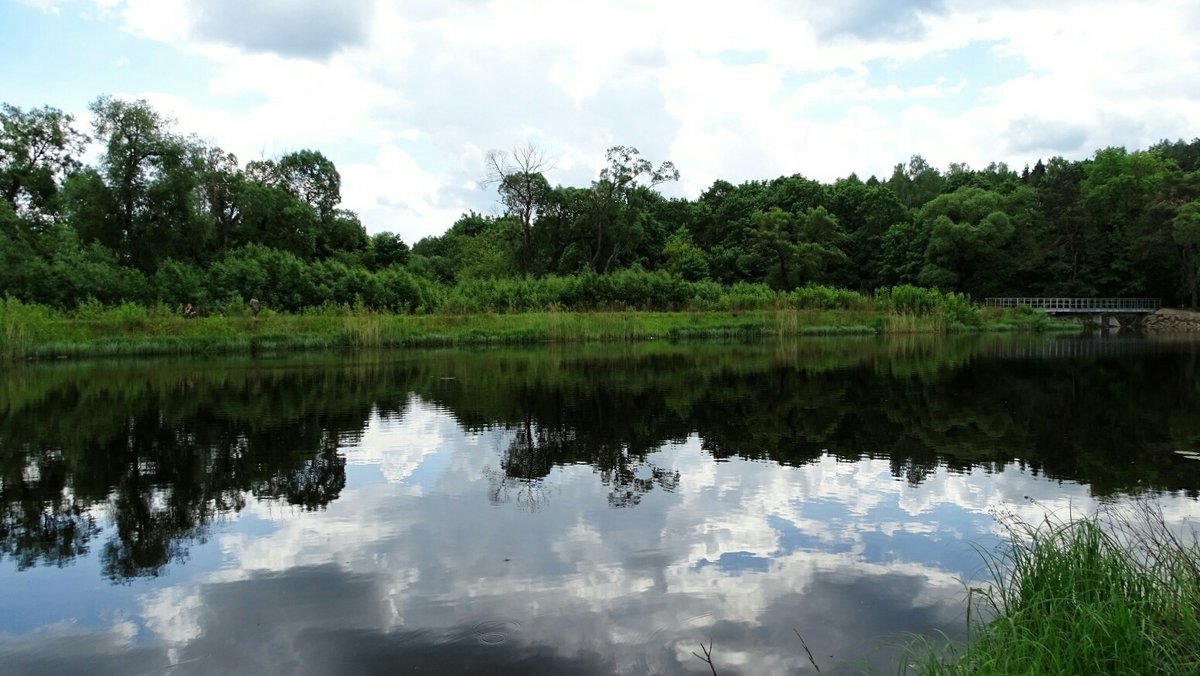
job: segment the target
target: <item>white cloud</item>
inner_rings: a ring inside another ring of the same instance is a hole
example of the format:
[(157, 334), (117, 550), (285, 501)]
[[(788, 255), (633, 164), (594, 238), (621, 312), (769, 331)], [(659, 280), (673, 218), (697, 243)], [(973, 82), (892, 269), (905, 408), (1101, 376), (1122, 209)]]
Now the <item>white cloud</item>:
[[(427, 448), (436, 436), (439, 452), (453, 456), (437, 494), (420, 494), (400, 486), (374, 485), (348, 490), (324, 512), (297, 514), (266, 536), (225, 535), (220, 538), (227, 565), (194, 581), (142, 596), (141, 607), (146, 628), (184, 654), (199, 654), (217, 622), (246, 612), (233, 589), (258, 589), (264, 580), (285, 580), (297, 571), (319, 571), (368, 584), (354, 603), (369, 612), (314, 616), (306, 603), (275, 632), (274, 646), (286, 648), (307, 632), (334, 631), (347, 624), (367, 632), (414, 631), (431, 641), (454, 640), (473, 624), (479, 639), (545, 645), (563, 657), (597, 652), (614, 655), (614, 670), (675, 670), (654, 647), (659, 644), (687, 665), (694, 640), (731, 625), (753, 638), (724, 639), (721, 662), (731, 667), (739, 661), (788, 673), (803, 663), (786, 634), (796, 624), (820, 632), (829, 603), (851, 603), (840, 595), (899, 586), (896, 601), (947, 629), (959, 612), (961, 586), (955, 573), (917, 562), (874, 562), (863, 559), (861, 545), (840, 553), (804, 549), (783, 552), (773, 518), (782, 518), (834, 545), (861, 538), (876, 506), (894, 501), (908, 489), (892, 479), (886, 462), (839, 463), (829, 458), (797, 469), (742, 461), (716, 463), (702, 451), (697, 436), (650, 456), (659, 467), (680, 470), (687, 482), (655, 512), (649, 507), (612, 511), (606, 504), (603, 487), (590, 466), (561, 467), (547, 478), (561, 489), (548, 509), (533, 517), (517, 509), (474, 512), (486, 485), (478, 455), (488, 443), (481, 438), (445, 437), (434, 431), (453, 422), (451, 415), (413, 398), (400, 425), (373, 417), (361, 448), (348, 461), (387, 464), (389, 454)], [(716, 563), (726, 554), (751, 555), (770, 562), (768, 572), (747, 570), (736, 577)], [(832, 522), (804, 517), (804, 502), (844, 502), (849, 517)], [(824, 647), (845, 655), (849, 633)], [(781, 621), (779, 642), (766, 634)], [(834, 625), (861, 629), (851, 618)], [(290, 607), (296, 600), (279, 597), (278, 603)], [(930, 526), (918, 515), (914, 524)]]
[(62, 0), (17, 0), (21, 3), (39, 9), (44, 12), (55, 14), (60, 13), (60, 5), (62, 4)]
[[(264, 28), (226, 28), (231, 18), (193, 0), (93, 0), (91, 6), (120, 15), (123, 28), (147, 39), (163, 41), (211, 63), (208, 100), (184, 100), (176, 92), (133, 92), (170, 107), (186, 130), (196, 129), (247, 159), (310, 146), (326, 152), (345, 173), (345, 204), (361, 213), (369, 230), (397, 229), (407, 240), (442, 232), (462, 210), (494, 210), (496, 200), (487, 191), (462, 189), (482, 176), (485, 151), (535, 140), (558, 159), (551, 181), (584, 184), (597, 174), (607, 145), (634, 144), (651, 160), (673, 159), (683, 172), (682, 183), (665, 191), (693, 197), (719, 177), (737, 182), (799, 172), (825, 182), (850, 173), (883, 175), (914, 152), (943, 167), (951, 162), (1020, 164), (1057, 151), (1078, 157), (1106, 145), (1142, 146), (1164, 137), (1192, 137), (1200, 123), (1200, 48), (1192, 37), (1200, 18), (1187, 2), (989, 3), (967, 0), (884, 3), (868, 0), (814, 9), (768, 0), (750, 0), (732, 12), (726, 2), (569, 4), (542, 2), (362, 2), (328, 34), (280, 33)], [(956, 74), (928, 72), (935, 56)], [(25, 0), (49, 11), (66, 6), (64, 2)], [(420, 137), (423, 151), (415, 154), (405, 141)], [(960, 58), (955, 50), (989, 44)], [(996, 59), (1009, 61), (1007, 69), (995, 70)]]
[(424, 405), (414, 395), (410, 395), (405, 411), (399, 420), (382, 419), (377, 413), (372, 415), (359, 443), (341, 448), (349, 465), (374, 465), (380, 467), (385, 479), (391, 483), (402, 483), (418, 469), (426, 457), (437, 452), (447, 441), (442, 429), (445, 424), (435, 412)]

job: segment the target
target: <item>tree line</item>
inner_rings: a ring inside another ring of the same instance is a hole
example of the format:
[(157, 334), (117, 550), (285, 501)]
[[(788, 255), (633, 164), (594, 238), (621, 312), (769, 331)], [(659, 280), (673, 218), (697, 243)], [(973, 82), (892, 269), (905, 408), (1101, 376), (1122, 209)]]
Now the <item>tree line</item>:
[[(532, 282), (621, 272), (625, 277), (755, 285), (786, 292), (812, 283), (861, 291), (911, 284), (980, 298), (993, 295), (1150, 296), (1196, 307), (1200, 236), (1200, 139), (1159, 142), (1145, 151), (1111, 147), (1078, 161), (1054, 157), (1017, 171), (997, 162), (979, 170), (957, 163), (940, 172), (917, 154), (885, 178), (851, 176), (824, 184), (798, 174), (737, 185), (718, 179), (696, 199), (666, 198), (657, 187), (680, 177), (671, 161), (654, 164), (628, 145), (609, 148), (602, 171), (587, 187), (551, 185), (545, 175), (551, 164), (535, 146), (489, 154), (483, 171), (498, 194), (499, 214), (466, 213), (439, 236), (425, 238), (410, 246), (392, 232), (368, 234), (356, 214), (341, 207), (341, 178), (332, 160), (310, 148), (245, 163), (212, 143), (181, 132), (146, 101), (101, 97), (91, 104), (92, 127), (84, 134), (72, 116), (50, 107), (24, 109), (4, 104), (0, 113), (0, 291), (21, 300), (70, 309), (90, 299), (108, 303), (226, 306), (256, 298), (282, 311), (333, 303), (402, 311), (436, 311), (453, 288), (486, 280), (524, 279)], [(94, 164), (82, 162), (91, 147)]]

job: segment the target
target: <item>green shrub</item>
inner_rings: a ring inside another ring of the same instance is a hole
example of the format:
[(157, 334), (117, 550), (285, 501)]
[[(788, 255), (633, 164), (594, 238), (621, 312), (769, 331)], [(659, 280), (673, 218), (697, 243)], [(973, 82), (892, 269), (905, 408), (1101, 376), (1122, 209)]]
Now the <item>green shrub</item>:
[(970, 327), (979, 326), (982, 322), (980, 308), (972, 302), (968, 296), (957, 293), (949, 293), (942, 296), (939, 309), (942, 318), (948, 326), (966, 326)]
[(860, 293), (844, 289), (814, 284), (809, 284), (786, 294), (787, 302), (793, 307), (801, 309), (833, 310), (838, 309), (868, 309), (871, 305), (870, 299)]
[(903, 285), (880, 289), (875, 292), (875, 297), (876, 308), (898, 314), (909, 314), (921, 316), (926, 316), (934, 314), (941, 304), (941, 293), (935, 289), (929, 289), (905, 284)]
[(168, 259), (161, 262), (152, 278), (155, 298), (158, 302), (180, 307), (189, 302), (201, 306), (206, 306), (211, 303), (209, 276), (206, 272), (198, 267), (188, 263)]
[(780, 293), (763, 284), (739, 282), (726, 288), (719, 301), (717, 309), (732, 311), (741, 311), (776, 308), (782, 303)]

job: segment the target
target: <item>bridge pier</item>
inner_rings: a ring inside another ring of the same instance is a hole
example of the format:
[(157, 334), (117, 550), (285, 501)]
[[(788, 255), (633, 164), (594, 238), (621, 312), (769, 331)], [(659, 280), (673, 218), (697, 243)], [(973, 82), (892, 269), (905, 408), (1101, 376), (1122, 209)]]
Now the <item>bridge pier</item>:
[(1127, 330), (1135, 326), (1141, 315), (1119, 314), (1060, 313), (1056, 313), (1052, 315), (1062, 318), (1074, 318), (1080, 321), (1082, 328), (1097, 328), (1103, 332)]

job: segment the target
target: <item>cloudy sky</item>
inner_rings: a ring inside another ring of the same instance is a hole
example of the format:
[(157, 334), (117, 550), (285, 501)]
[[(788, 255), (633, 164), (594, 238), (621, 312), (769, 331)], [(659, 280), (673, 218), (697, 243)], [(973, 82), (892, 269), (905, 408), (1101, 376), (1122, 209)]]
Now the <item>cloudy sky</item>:
[(86, 117), (86, 104), (100, 94), (146, 98), (189, 131), (236, 153), (243, 162), (305, 148), (318, 149), (334, 160), (342, 174), (344, 206), (358, 211), (369, 231), (397, 231), (408, 241), (443, 232), (464, 210), (497, 211), (494, 195), (481, 185), (486, 151), (534, 142), (552, 158), (551, 182), (585, 186), (601, 168), (606, 147), (633, 144), (651, 161), (674, 160), (683, 177), (665, 192), (694, 198), (717, 178), (738, 182), (798, 173), (826, 182), (851, 173), (884, 175), (915, 152), (940, 168), (959, 161), (978, 167), (1002, 160), (1017, 168), (1053, 154), (1079, 159), (1104, 146), (1144, 147), (1161, 139), (1200, 136), (1200, 4), (1190, 0), (1140, 2), (999, 0), (683, 1), (575, 3), (523, 0), (0, 0), (0, 56), (8, 66), (0, 79), (0, 100), (23, 107), (49, 105)]

